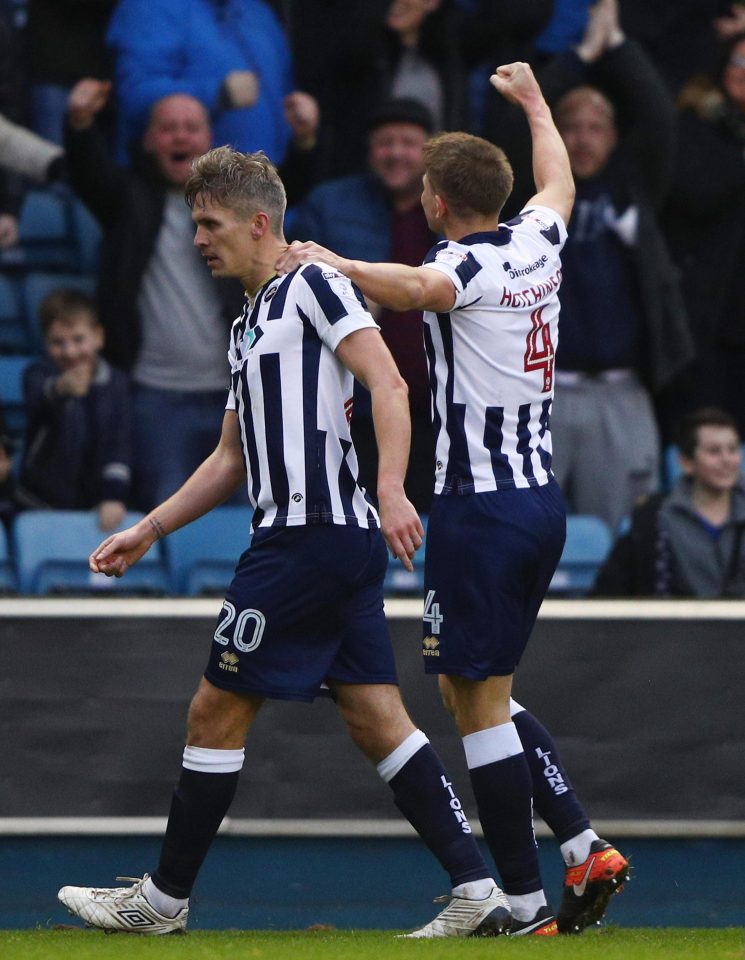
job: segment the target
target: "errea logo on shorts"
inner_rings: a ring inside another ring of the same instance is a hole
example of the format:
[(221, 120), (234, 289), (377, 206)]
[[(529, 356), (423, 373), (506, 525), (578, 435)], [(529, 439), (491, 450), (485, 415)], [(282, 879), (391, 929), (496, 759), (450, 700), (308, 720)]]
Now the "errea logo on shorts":
[(430, 635), (425, 637), (423, 641), (423, 656), (440, 656), (438, 648), (440, 641), (435, 637)]
[(224, 651), (221, 656), (220, 660), (218, 663), (219, 668), (231, 672), (238, 672), (239, 657), (233, 651)]

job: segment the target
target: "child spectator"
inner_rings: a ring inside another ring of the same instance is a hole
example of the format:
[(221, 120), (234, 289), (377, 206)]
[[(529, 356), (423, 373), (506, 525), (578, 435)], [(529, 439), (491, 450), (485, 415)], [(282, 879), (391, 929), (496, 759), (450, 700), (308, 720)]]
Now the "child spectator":
[(114, 529), (124, 518), (131, 477), (131, 434), (129, 384), (126, 374), (114, 368), (100, 356), (104, 335), (92, 299), (76, 290), (59, 289), (50, 293), (40, 304), (40, 321), (48, 357), (29, 364), (24, 373), (24, 392), (28, 421), (24, 453), (19, 484), (19, 501), (23, 506), (36, 508), (79, 509), (97, 508), (101, 530)]
[(617, 543), (598, 576), (593, 593), (603, 596), (647, 596), (745, 597), (745, 484), (740, 472), (742, 464), (741, 440), (735, 419), (724, 411), (714, 408), (703, 408), (690, 414), (682, 421), (678, 439), (680, 463), (684, 474), (669, 494), (652, 496), (635, 508), (629, 530)]

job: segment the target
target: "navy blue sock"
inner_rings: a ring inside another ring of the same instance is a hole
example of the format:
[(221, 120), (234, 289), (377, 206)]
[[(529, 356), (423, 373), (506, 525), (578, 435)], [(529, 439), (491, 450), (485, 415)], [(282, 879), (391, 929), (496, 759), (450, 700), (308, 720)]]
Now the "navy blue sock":
[(180, 899), (189, 897), (198, 872), (221, 823), (231, 804), (237, 787), (239, 772), (221, 773), (205, 772), (182, 768), (181, 775), (174, 792), (158, 867), (152, 876), (153, 883), (164, 893)]
[(542, 724), (525, 709), (513, 714), (512, 719), (522, 742), (532, 777), (535, 809), (552, 831), (560, 843), (564, 843), (590, 827), (590, 819), (577, 797), (564, 768), (552, 737)]
[(427, 741), (389, 778), (383, 769), (385, 761), (378, 765), (378, 769), (393, 791), (395, 804), (415, 829), (449, 875), (453, 887), (471, 881), (490, 877), (491, 873), (473, 837), (470, 825), (448, 775), (438, 755)]
[(500, 875), (504, 891), (508, 894), (521, 895), (541, 890), (542, 886), (532, 819), (531, 791), (532, 780), (525, 754), (521, 753), (470, 769), (470, 776), (484, 834)]

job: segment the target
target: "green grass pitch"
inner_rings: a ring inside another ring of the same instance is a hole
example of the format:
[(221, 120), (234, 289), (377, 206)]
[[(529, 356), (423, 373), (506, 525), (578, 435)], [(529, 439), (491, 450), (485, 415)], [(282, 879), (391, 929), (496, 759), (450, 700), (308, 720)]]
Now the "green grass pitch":
[(387, 960), (391, 958), (428, 960), (493, 960), (497, 958), (550, 958), (554, 960), (745, 960), (745, 928), (711, 929), (633, 929), (608, 927), (576, 937), (405, 941), (395, 939), (395, 931), (343, 931), (326, 929), (297, 932), (237, 931), (198, 931), (165, 937), (145, 937), (123, 934), (107, 935), (99, 931), (66, 928), (29, 931), (0, 931), (0, 957), (4, 960), (172, 960)]

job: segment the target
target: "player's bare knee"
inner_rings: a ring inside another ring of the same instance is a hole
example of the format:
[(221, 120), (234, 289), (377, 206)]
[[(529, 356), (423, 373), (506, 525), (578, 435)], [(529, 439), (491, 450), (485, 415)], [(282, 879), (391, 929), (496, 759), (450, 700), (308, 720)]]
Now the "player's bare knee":
[(391, 685), (349, 685), (344, 688), (336, 687), (336, 699), (339, 710), (354, 743), (369, 759), (378, 762), (390, 753), (415, 729), (402, 703), (398, 687)]
[(203, 680), (193, 698), (189, 710), (187, 728), (187, 744), (216, 749), (234, 749), (242, 747), (249, 728), (262, 702), (259, 698), (250, 698), (217, 688)]
[(438, 685), (441, 698), (444, 706), (446, 710), (451, 716), (455, 717), (456, 709), (454, 692), (447, 676), (441, 675), (438, 678)]
[(394, 724), (389, 722), (383, 726), (377, 726), (373, 724), (356, 725), (352, 723), (347, 723), (348, 730), (354, 743), (367, 759), (376, 764), (392, 753), (415, 728), (409, 720), (407, 725)]

